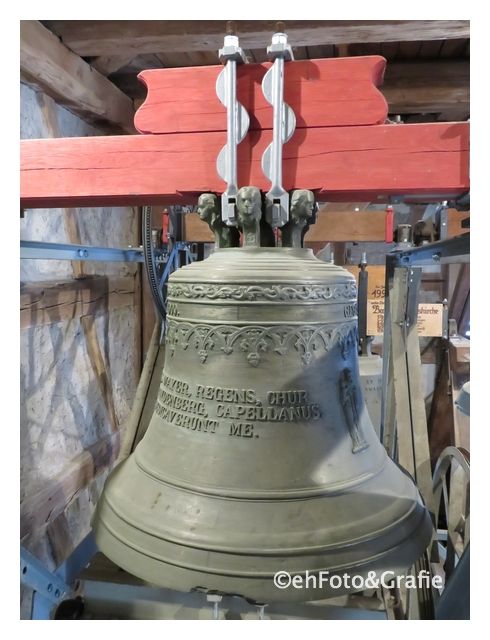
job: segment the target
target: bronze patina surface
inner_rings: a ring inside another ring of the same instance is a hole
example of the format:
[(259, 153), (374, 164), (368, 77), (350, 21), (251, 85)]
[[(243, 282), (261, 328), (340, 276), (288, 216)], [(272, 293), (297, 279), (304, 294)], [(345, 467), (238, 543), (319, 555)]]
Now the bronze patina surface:
[(122, 568), (155, 584), (185, 591), (195, 588), (237, 594), (259, 602), (318, 599), (343, 593), (343, 589), (278, 589), (272, 580), (275, 572), (365, 575), (387, 569), (404, 573), (422, 553), (432, 536), (430, 519), (411, 478), (389, 459), (374, 431), (360, 390), (357, 349), (356, 282), (345, 269), (318, 260), (308, 248), (260, 248), (260, 231), (255, 192), (241, 192), (238, 209), (246, 247), (216, 250), (207, 260), (186, 266), (171, 275), (168, 288), (168, 315), (165, 365), (155, 411), (147, 433), (132, 455), (115, 469), (107, 481), (95, 518), (96, 539), (101, 550)]

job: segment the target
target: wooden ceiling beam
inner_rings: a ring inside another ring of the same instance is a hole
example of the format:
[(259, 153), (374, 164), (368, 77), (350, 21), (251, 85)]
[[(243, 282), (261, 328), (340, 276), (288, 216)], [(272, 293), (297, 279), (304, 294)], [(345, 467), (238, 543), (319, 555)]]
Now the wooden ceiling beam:
[[(160, 51), (182, 52), (216, 50), (223, 46), (223, 37), (226, 32), (226, 21), (183, 21), (179, 20), (161, 21), (102, 20), (96, 21), (44, 21), (45, 25), (60, 37), (65, 45), (81, 56), (100, 56), (117, 55), (129, 48), (135, 55)], [(360, 43), (404, 41), (420, 41), (470, 38), (469, 20), (419, 20), (295, 21), (286, 21), (286, 29), (292, 46), (336, 45), (347, 43)], [(236, 21), (241, 47), (248, 49), (265, 49), (276, 26), (276, 21)]]
[[(211, 191), (221, 194), (224, 184), (216, 172), (216, 158), (226, 139), (224, 131), (179, 134), (28, 140), (21, 140), (21, 208), (105, 206), (136, 206), (146, 204), (189, 204), (195, 202), (200, 193)], [(284, 147), (283, 185), (286, 189), (309, 188), (316, 192), (319, 201), (373, 201), (391, 195), (423, 196), (426, 201), (450, 199), (469, 190), (469, 123), (434, 123), (427, 125), (388, 125), (321, 127), (299, 130)], [(271, 186), (261, 170), (261, 157), (271, 138), (270, 130), (250, 132), (238, 148), (238, 176), (240, 184), (253, 184), (265, 191)]]
[(105, 77), (60, 42), (58, 38), (39, 22), (25, 20), (20, 22), (20, 46), (21, 80), (36, 87), (52, 97), (58, 103), (63, 105), (89, 122), (105, 121), (117, 126), (127, 132), (135, 132), (133, 123), (134, 109), (132, 100)]
[(459, 112), (469, 112), (470, 96), (470, 67), (469, 60), (459, 60), (446, 61), (403, 62), (387, 64), (383, 86), (378, 87), (387, 100), (390, 113), (402, 114), (407, 113), (434, 113), (455, 110)]
[(90, 66), (106, 77), (107, 76), (116, 72), (122, 68), (127, 66), (135, 57), (133, 53), (124, 54), (111, 56), (99, 56), (90, 61)]

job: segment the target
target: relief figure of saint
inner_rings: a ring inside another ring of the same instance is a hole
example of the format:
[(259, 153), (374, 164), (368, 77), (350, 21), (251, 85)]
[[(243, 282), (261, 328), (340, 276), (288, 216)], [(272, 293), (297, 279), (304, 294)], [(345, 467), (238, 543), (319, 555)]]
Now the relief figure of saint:
[(352, 442), (352, 452), (357, 453), (369, 447), (362, 434), (360, 428), (360, 421), (357, 389), (352, 376), (350, 368), (344, 368), (341, 374), (340, 381), (340, 397)]

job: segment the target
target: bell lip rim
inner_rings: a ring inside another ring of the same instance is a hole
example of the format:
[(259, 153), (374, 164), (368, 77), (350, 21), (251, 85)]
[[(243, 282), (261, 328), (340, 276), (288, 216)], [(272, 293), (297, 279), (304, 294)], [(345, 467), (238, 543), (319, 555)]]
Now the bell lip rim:
[[(420, 531), (423, 527), (434, 529), (426, 506), (415, 500), (410, 509), (399, 518), (381, 529), (357, 538), (342, 542), (342, 544), (319, 545), (308, 547), (294, 547), (285, 549), (241, 548), (239, 550), (230, 548), (209, 546), (205, 547), (190, 543), (190, 541), (172, 539), (168, 537), (156, 536), (147, 530), (137, 526), (115, 510), (113, 505), (106, 499), (105, 504), (114, 514), (120, 520), (136, 530), (146, 535), (160, 540), (171, 545), (175, 545), (197, 551), (216, 554), (244, 555), (258, 557), (266, 559), (276, 556), (279, 552), (286, 557), (300, 557), (308, 554), (327, 555), (366, 546), (371, 542), (390, 535), (393, 531), (402, 529), (404, 524), (410, 521), (412, 525), (410, 532), (392, 546), (384, 549), (365, 561), (365, 565), (375, 559), (379, 559), (411, 541), (413, 532)], [(92, 525), (97, 538), (97, 528), (103, 527), (114, 538), (127, 547), (131, 548), (138, 553), (149, 556), (148, 549), (146, 552), (135, 543), (129, 540), (114, 530), (114, 523), (110, 524), (97, 512)], [(192, 568), (176, 562), (170, 562), (162, 557), (158, 558), (153, 553), (152, 556), (155, 560), (176, 566), (182, 569), (203, 572), (203, 568)], [(344, 570), (344, 566), (336, 566), (328, 571)], [(210, 572), (223, 575), (220, 571)], [(415, 524), (411, 521), (415, 520)]]

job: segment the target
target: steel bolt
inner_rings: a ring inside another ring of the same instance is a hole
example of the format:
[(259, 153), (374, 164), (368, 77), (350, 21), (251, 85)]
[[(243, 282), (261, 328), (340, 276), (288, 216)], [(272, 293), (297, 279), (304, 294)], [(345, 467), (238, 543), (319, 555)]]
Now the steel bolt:
[(235, 35), (226, 35), (224, 38), (224, 47), (238, 47), (239, 45), (239, 38)]
[(286, 34), (282, 33), (274, 33), (272, 37), (272, 43), (273, 45), (280, 44), (287, 45), (288, 39)]

